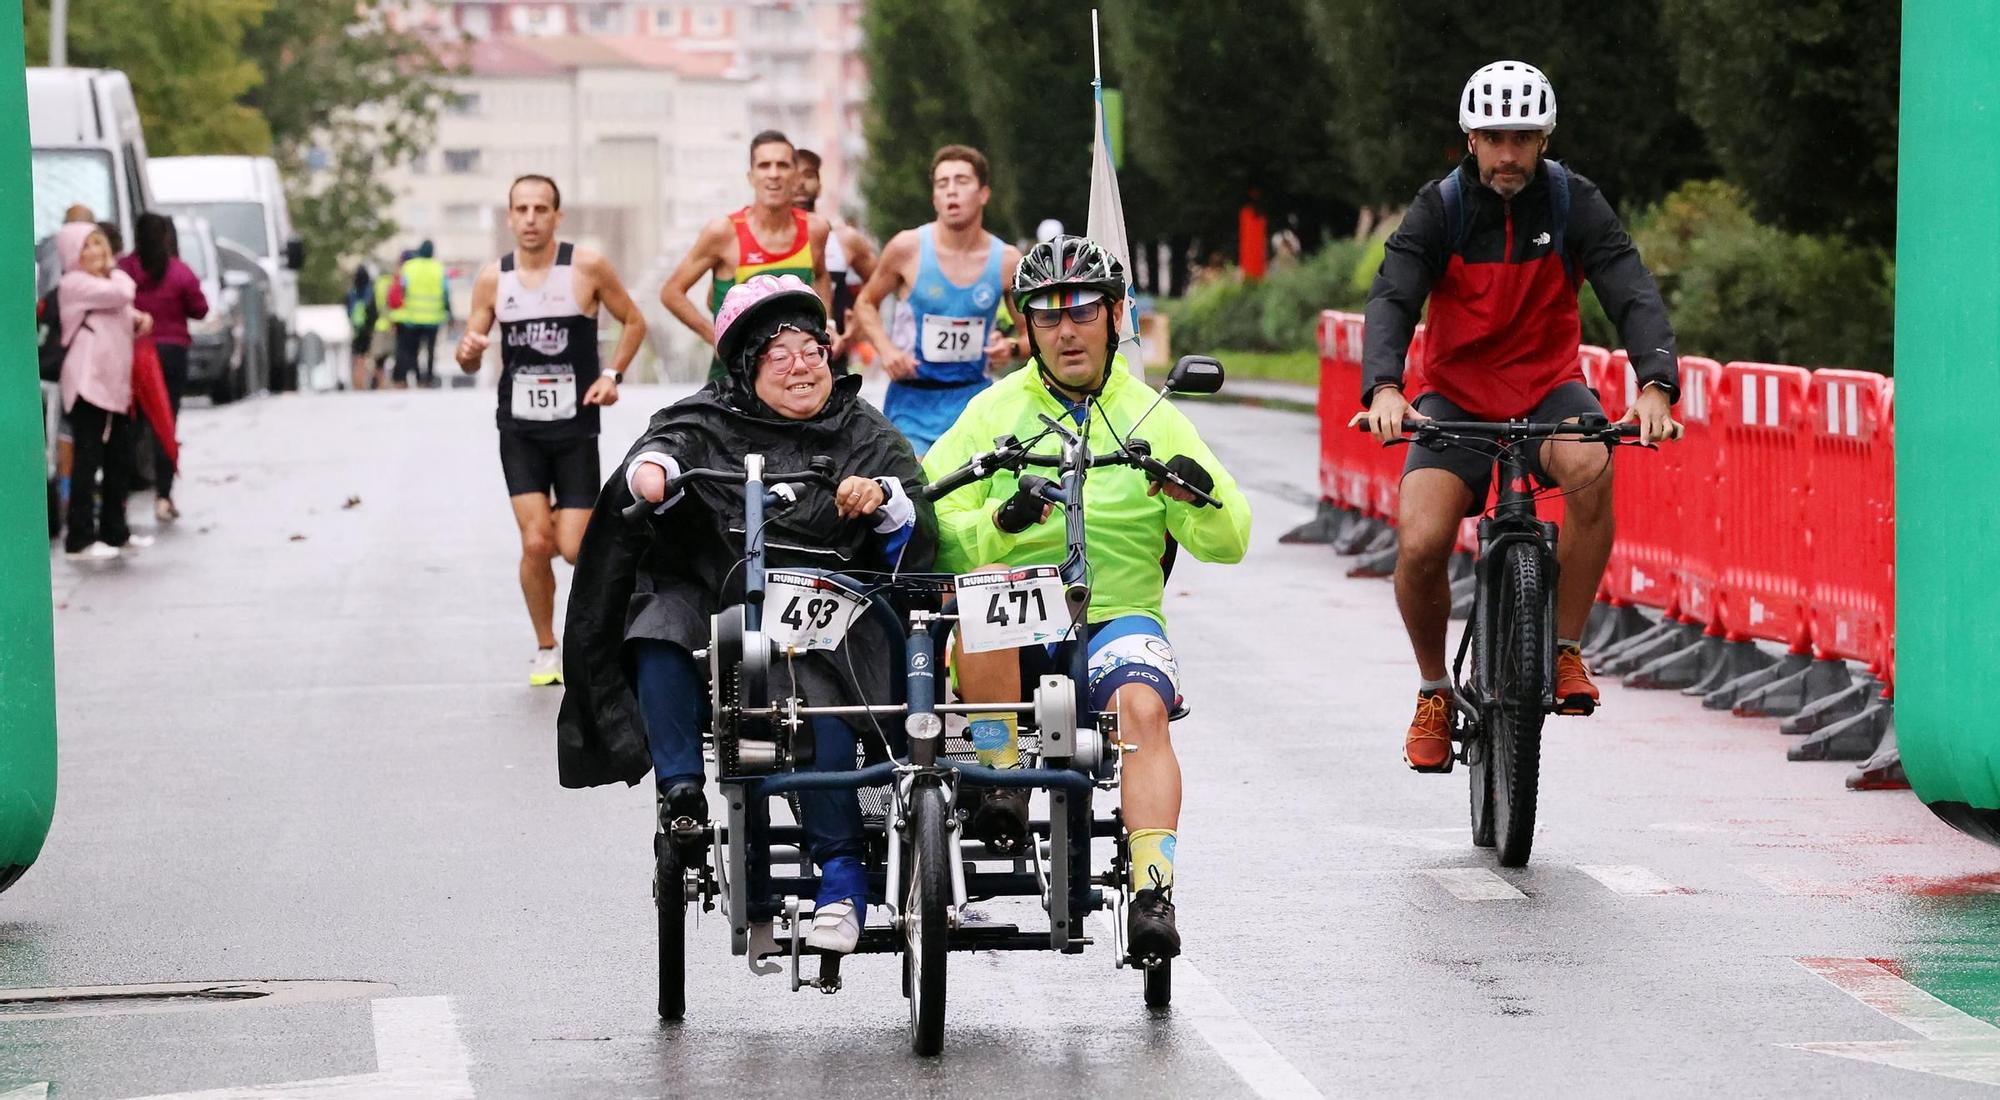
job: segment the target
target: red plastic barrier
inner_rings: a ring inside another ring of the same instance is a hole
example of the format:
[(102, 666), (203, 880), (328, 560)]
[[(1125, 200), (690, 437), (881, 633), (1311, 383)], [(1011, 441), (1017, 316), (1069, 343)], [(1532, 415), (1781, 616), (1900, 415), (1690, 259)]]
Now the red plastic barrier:
[(1712, 418), (1713, 398), (1722, 380), (1722, 365), (1703, 357), (1685, 356), (1679, 360), (1681, 398), (1674, 415), (1686, 426), (1682, 440), (1661, 445), (1672, 452), (1676, 483), (1673, 491), (1678, 513), (1678, 551), (1673, 573), (1679, 614), (1683, 622), (1707, 624), (1712, 635), (1721, 633), (1714, 614), (1714, 597), (1728, 552), (1722, 525), (1722, 483), (1731, 473), (1721, 436)]
[(1882, 652), (1875, 657), (1876, 674), (1886, 683), (1885, 696), (1892, 694), (1895, 675), (1896, 618), (1895, 489), (1894, 466), (1895, 439), (1894, 384), (1892, 380), (1885, 384), (1883, 396), (1883, 434), (1877, 448), (1878, 484), (1882, 487), (1881, 510), (1877, 526), (1878, 554), (1887, 574), (1883, 582), (1883, 611), (1886, 627)]
[(1809, 652), (1808, 572), (1805, 500), (1812, 455), (1811, 374), (1799, 367), (1733, 362), (1726, 367), (1712, 408), (1728, 462), (1728, 476), (1721, 480), (1720, 536), (1728, 551), (1715, 600), (1715, 619), (1730, 640), (1757, 638), (1784, 643), (1794, 652)]
[(1368, 448), (1374, 446), (1365, 435), (1346, 426), (1358, 409), (1361, 384), (1362, 317), (1353, 314), (1330, 311), (1322, 315), (1322, 332), (1329, 342), (1322, 347), (1321, 374), (1318, 408), (1321, 424), (1321, 489), (1325, 497), (1345, 509), (1367, 513), (1372, 491), (1368, 475)]
[[(1613, 604), (1651, 606), (1679, 616), (1675, 576), (1679, 552), (1677, 453), (1671, 447), (1656, 451), (1629, 449), (1619, 453), (1615, 470), (1614, 511), (1617, 535), (1603, 587)], [(1636, 399), (1638, 384), (1625, 352), (1619, 351), (1609, 357), (1600, 398), (1612, 420), (1622, 418)]]
[(1825, 369), (1811, 376), (1812, 475), (1805, 499), (1812, 637), (1818, 656), (1876, 663), (1887, 649), (1887, 607), (1892, 598), (1893, 573), (1882, 554), (1881, 533), (1884, 512), (1893, 495), (1893, 466), (1880, 461), (1878, 450), (1888, 441), (1884, 421), (1887, 380), (1876, 373)]

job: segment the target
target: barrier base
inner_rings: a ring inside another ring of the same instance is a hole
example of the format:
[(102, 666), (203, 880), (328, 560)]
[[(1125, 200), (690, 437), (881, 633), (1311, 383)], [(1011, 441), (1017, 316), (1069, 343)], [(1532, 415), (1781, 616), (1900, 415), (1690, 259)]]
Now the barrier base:
[(1355, 517), (1330, 501), (1321, 500), (1312, 519), (1280, 536), (1278, 541), (1282, 544), (1331, 544), (1337, 541)]
[(1871, 676), (1864, 672), (1845, 688), (1811, 703), (1781, 725), (1780, 732), (1787, 735), (1812, 734), (1860, 713), (1881, 695), (1882, 685)]
[(1357, 517), (1350, 520), (1345, 530), (1338, 535), (1331, 545), (1337, 554), (1350, 555), (1360, 553), (1382, 533), (1391, 530), (1381, 519), (1367, 517)]
[(1631, 605), (1617, 606), (1602, 601), (1593, 605), (1592, 616), (1582, 641), (1582, 648), (1587, 656), (1595, 660), (1613, 647), (1653, 627), (1654, 623), (1636, 607)]
[(1811, 660), (1803, 670), (1740, 697), (1731, 712), (1740, 717), (1761, 717), (1786, 718), (1795, 715), (1816, 701), (1845, 689), (1852, 681), (1846, 662), (1833, 660)]
[(1362, 556), (1347, 572), (1348, 577), (1383, 578), (1392, 576), (1395, 572), (1398, 550), (1396, 533), (1394, 529), (1385, 527), (1380, 535), (1364, 552)]
[(1476, 589), (1476, 579), (1473, 556), (1469, 553), (1460, 552), (1454, 554), (1450, 562), (1451, 600), (1450, 619), (1460, 621), (1469, 619), (1473, 606)]
[(1846, 779), (1845, 784), (1848, 790), (1907, 790), (1911, 786), (1901, 763), (1892, 713), (1879, 746), (1874, 755), (1864, 762)]
[(1642, 644), (1636, 643), (1625, 648), (1601, 663), (1601, 670), (1607, 673), (1622, 675), (1633, 672), (1655, 660), (1670, 655), (1700, 640), (1702, 627), (1668, 620)]
[(1977, 808), (1962, 802), (1938, 802), (1927, 804), (1934, 814), (1948, 824), (1967, 835), (1991, 844), (2000, 845), (2000, 809), (1990, 808)]
[[(1692, 643), (1649, 661), (1627, 674), (1622, 681), (1627, 688), (1649, 690), (1684, 689), (1700, 680), (1705, 670), (1720, 665), (1727, 644), (1722, 637), (1702, 634)], [(1700, 629), (1689, 624), (1691, 630)]]
[(1604, 649), (1595, 656), (1594, 663), (1603, 671), (1613, 671), (1611, 664), (1628, 654), (1642, 648), (1655, 645), (1664, 637), (1669, 637), (1680, 624), (1671, 620), (1654, 621), (1648, 620), (1648, 625), (1638, 633)]
[(1891, 712), (1890, 703), (1878, 697), (1855, 715), (1826, 726), (1789, 750), (1786, 758), (1795, 761), (1832, 760), (1864, 760), (1871, 756), (1881, 744), (1889, 724)]
[(1683, 694), (1695, 697), (1703, 697), (1744, 676), (1764, 670), (1777, 662), (1777, 658), (1767, 654), (1752, 641), (1743, 640), (1734, 642), (1724, 642), (1717, 653), (1715, 662), (1706, 669), (1699, 680), (1683, 689)]
[(1740, 698), (1769, 684), (1795, 675), (1808, 668), (1812, 660), (1808, 653), (1788, 653), (1772, 664), (1729, 681), (1703, 697), (1704, 709), (1731, 710)]

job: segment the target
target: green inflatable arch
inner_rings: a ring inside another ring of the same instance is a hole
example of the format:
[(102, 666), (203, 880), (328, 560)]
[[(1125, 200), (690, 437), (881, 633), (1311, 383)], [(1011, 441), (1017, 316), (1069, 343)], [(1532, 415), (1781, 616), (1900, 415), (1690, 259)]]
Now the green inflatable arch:
[(1903, 13), (1895, 351), (1897, 424), (1898, 734), (1903, 760), (1914, 790), (1940, 817), (1969, 834), (2000, 844), (2000, 606), (2000, 436), (1985, 405), (2000, 388), (2000, 185), (2000, 144), (1992, 140), (2000, 120), (2000, 25), (1981, 0), (1927, 0), (1906, 3)]
[(46, 522), (45, 451), (32, 312), (26, 305), (34, 300), (32, 211), (22, 12), (19, 0), (0, 0), (0, 110), (0, 238), (0, 359), (0, 507), (0, 890), (16, 881), (38, 857), (51, 824), (56, 788), (56, 745), (51, 592)]

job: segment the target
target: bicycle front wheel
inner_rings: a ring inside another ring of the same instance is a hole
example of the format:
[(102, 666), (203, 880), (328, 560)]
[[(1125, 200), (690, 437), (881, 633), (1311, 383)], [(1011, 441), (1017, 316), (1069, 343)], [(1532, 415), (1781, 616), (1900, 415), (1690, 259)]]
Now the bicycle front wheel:
[(1488, 735), (1486, 773), (1492, 786), (1491, 823), (1501, 866), (1518, 867), (1528, 863), (1532, 846), (1538, 795), (1540, 738), (1551, 657), (1547, 627), (1549, 594), (1544, 584), (1543, 559), (1536, 546), (1516, 542), (1502, 549), (1503, 558), (1495, 575), (1500, 588), (1494, 604), (1498, 614), (1491, 625), (1493, 697), (1485, 716)]

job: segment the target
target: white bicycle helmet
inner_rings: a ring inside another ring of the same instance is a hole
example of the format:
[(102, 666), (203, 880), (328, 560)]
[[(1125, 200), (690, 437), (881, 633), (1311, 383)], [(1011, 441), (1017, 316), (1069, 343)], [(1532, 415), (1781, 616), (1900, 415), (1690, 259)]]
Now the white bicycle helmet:
[(1486, 65), (1475, 72), (1465, 85), (1459, 107), (1461, 129), (1468, 133), (1477, 130), (1538, 130), (1546, 134), (1554, 129), (1557, 116), (1555, 93), (1547, 77), (1537, 68), (1524, 62), (1504, 60)]

